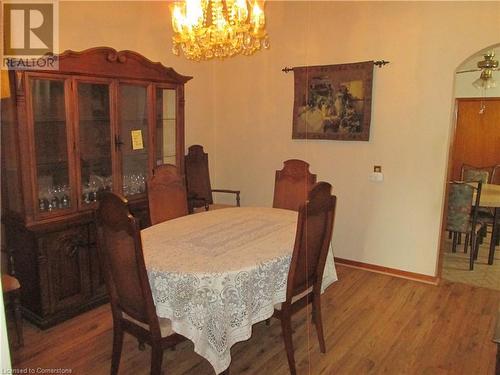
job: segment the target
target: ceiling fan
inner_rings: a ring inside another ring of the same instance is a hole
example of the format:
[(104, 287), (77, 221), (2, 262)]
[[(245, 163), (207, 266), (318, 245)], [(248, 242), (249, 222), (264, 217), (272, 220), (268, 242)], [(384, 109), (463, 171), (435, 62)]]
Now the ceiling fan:
[(493, 78), (493, 71), (499, 71), (499, 60), (494, 60), (495, 54), (493, 51), (488, 51), (484, 56), (484, 60), (479, 61), (477, 64), (478, 69), (472, 69), (460, 71), (456, 73), (465, 73), (470, 72), (481, 71), (481, 74), (479, 78), (473, 82), (473, 85), (478, 88), (482, 88), (486, 89), (496, 87), (496, 82)]

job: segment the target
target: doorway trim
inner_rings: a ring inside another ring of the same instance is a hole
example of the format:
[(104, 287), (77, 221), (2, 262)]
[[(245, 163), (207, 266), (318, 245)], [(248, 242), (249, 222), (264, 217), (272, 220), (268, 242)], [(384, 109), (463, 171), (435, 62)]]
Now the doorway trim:
[(443, 208), (442, 207), (441, 225), (437, 265), (437, 270), (436, 277), (438, 285), (442, 282), (442, 274), (444, 263), (444, 251), (446, 239), (446, 226), (447, 222), (446, 217), (446, 209), (448, 205), (448, 194), (449, 186), (448, 182), (451, 181), (453, 172), (453, 155), (455, 150), (456, 140), (456, 133), (458, 122), (458, 109), (460, 100), (482, 101), (486, 102), (495, 100), (500, 102), (500, 97), (462, 97), (458, 98), (454, 98), (454, 105), (452, 121), (453, 121), (450, 131), (450, 136), (451, 138), (449, 144), (448, 155), (447, 170), (445, 176), (446, 177), (444, 190), (445, 194)]

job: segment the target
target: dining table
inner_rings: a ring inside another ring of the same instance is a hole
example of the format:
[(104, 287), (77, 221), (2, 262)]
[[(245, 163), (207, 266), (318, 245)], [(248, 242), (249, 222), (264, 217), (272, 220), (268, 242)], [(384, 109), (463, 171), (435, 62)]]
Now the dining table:
[[(194, 351), (209, 361), (218, 375), (228, 369), (231, 361), (230, 349), (235, 343), (249, 339), (252, 333), (252, 325), (272, 317), (275, 305), (285, 302), (288, 272), (294, 247), (298, 215), (297, 211), (265, 207), (234, 207), (203, 212), (185, 216), (154, 225), (141, 231), (141, 236), (145, 262), (152, 293), (158, 317), (170, 319), (173, 331), (194, 342)], [(322, 292), (337, 280), (332, 249), (330, 245), (322, 283)]]
[(484, 208), (491, 208), (494, 214), (493, 217), (493, 222), (491, 239), (490, 244), (488, 259), (488, 264), (493, 264), (495, 251), (496, 239), (500, 235), (499, 231), (500, 223), (500, 185), (494, 184), (482, 184), (480, 200), (479, 205)]

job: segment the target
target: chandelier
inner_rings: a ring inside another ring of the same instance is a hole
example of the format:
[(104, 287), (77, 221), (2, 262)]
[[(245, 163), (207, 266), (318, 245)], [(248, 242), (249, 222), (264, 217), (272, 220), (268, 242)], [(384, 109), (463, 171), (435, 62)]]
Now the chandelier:
[(187, 58), (198, 61), (216, 58), (224, 58), (239, 54), (250, 55), (264, 47), (269, 49), (269, 39), (265, 27), (264, 2), (255, 0), (186, 0), (174, 3), (171, 9), (173, 32), (174, 30), (172, 51), (176, 56), (182, 51)]

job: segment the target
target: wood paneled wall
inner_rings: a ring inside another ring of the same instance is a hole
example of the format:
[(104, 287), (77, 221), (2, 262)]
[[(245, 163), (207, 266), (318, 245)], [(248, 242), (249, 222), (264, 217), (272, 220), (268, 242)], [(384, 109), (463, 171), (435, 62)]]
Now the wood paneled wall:
[[(457, 124), (453, 151), (452, 178), (458, 181), (461, 177), (461, 166), (464, 164), (480, 167), (485, 167), (500, 164), (500, 98), (488, 98), (486, 99), (457, 99)], [(482, 103), (485, 109), (481, 115), (480, 111)]]

